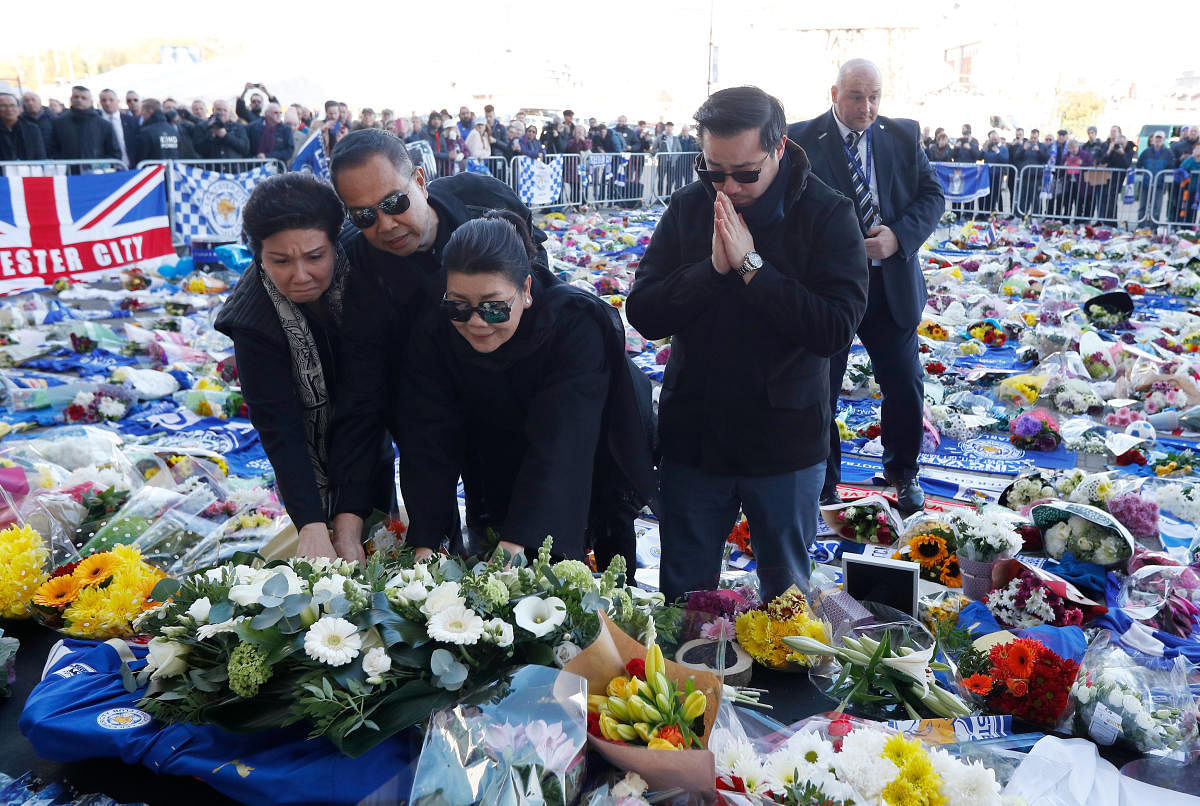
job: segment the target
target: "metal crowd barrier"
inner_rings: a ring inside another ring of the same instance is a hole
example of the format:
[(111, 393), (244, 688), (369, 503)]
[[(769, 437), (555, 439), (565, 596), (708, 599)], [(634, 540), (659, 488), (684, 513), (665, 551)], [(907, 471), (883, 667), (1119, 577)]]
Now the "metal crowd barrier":
[(654, 155), (654, 200), (665, 205), (674, 191), (696, 180), (695, 163), (698, 152), (660, 152)]
[(243, 158), (239, 159), (187, 159), (165, 160), (145, 160), (138, 163), (136, 167), (140, 169), (147, 166), (162, 165), (166, 167), (164, 178), (167, 200), (167, 212), (173, 246), (185, 246), (187, 242), (176, 231), (176, 218), (173, 169), (175, 165), (195, 166), (206, 170), (220, 173), (235, 174), (247, 172), (262, 166), (270, 167), (273, 174), (283, 173), (287, 171), (287, 166), (282, 160), (271, 158)]
[(1018, 215), (1039, 218), (1056, 218), (1071, 222), (1093, 222), (1118, 225), (1124, 222), (1136, 223), (1145, 219), (1152, 178), (1148, 170), (1077, 166), (1051, 166), (1050, 180), (1047, 185), (1044, 165), (1027, 165), (1021, 170), (1017, 184), (1015, 209)]
[(0, 162), (0, 175), (7, 177), (36, 177), (74, 175), (111, 172), (129, 170), (121, 159), (55, 159), (8, 161)]
[(427, 182), (439, 176), (438, 167), (433, 150), (426, 142), (419, 140), (405, 144), (414, 165), (422, 166)]
[(498, 179), (506, 184), (510, 183), (509, 163), (510, 159), (502, 156), (490, 156), (483, 158), (466, 158), (466, 171), (489, 175)]
[(1171, 169), (1161, 171), (1154, 175), (1149, 196), (1150, 200), (1147, 211), (1150, 219), (1156, 226), (1171, 228), (1198, 228), (1198, 217), (1197, 192), (1200, 188), (1200, 172), (1194, 171), (1189, 172), (1181, 169)]

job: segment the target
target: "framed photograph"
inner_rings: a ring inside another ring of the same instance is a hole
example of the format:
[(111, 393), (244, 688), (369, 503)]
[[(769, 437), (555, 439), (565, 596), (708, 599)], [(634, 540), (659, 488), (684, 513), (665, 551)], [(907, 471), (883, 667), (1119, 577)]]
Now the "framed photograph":
[(874, 557), (861, 554), (844, 554), (842, 558), (843, 568), (843, 589), (851, 596), (860, 602), (871, 601), (889, 606), (918, 619), (918, 587), (920, 567), (918, 563), (881, 557)]

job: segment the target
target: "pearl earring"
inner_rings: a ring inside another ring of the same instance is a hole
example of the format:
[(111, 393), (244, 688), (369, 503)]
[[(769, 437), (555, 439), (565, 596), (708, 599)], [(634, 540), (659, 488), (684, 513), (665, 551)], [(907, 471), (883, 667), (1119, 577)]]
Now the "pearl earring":
[(532, 304), (532, 300), (531, 298), (527, 296), (524, 301), (527, 306)]

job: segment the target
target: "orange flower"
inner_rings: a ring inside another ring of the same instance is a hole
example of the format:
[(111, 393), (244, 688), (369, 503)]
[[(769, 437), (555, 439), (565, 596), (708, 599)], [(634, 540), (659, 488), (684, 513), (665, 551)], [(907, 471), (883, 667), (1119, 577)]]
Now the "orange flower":
[(33, 599), (33, 603), (44, 606), (58, 608), (64, 607), (76, 599), (80, 590), (80, 582), (71, 576), (62, 576), (49, 579), (40, 586), (35, 593)]
[(94, 554), (86, 558), (79, 563), (72, 575), (75, 580), (82, 586), (90, 586), (100, 584), (110, 577), (116, 570), (118, 562), (116, 558), (108, 552), (98, 554)]
[(994, 683), (990, 676), (982, 674), (975, 674), (964, 679), (964, 684), (968, 690), (977, 695), (985, 696), (990, 693)]
[(1024, 679), (1015, 678), (1009, 679), (1006, 683), (1008, 689), (1014, 696), (1023, 697), (1028, 694), (1028, 682)]
[(674, 725), (666, 725), (658, 728), (655, 732), (655, 737), (668, 742), (676, 747), (682, 747), (684, 742), (682, 733), (678, 726)]
[(940, 579), (940, 583), (951, 588), (962, 587), (962, 580), (960, 567), (958, 561), (957, 555), (951, 555), (946, 561), (942, 567)]
[(1028, 679), (1035, 659), (1033, 650), (1026, 642), (1019, 640), (1009, 645), (1005, 660), (1009, 674), (1015, 678)]

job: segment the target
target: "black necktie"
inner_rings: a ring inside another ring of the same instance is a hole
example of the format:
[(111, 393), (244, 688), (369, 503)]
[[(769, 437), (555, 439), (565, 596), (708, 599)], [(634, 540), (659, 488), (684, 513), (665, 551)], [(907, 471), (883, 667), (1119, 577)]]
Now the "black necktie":
[[(859, 135), (851, 130), (846, 136), (846, 143), (849, 154), (848, 162), (850, 170), (852, 187), (861, 225), (865, 233), (873, 223), (874, 211), (869, 185), (864, 184), (865, 171), (859, 158), (857, 147)], [(868, 176), (865, 181), (869, 183)]]

